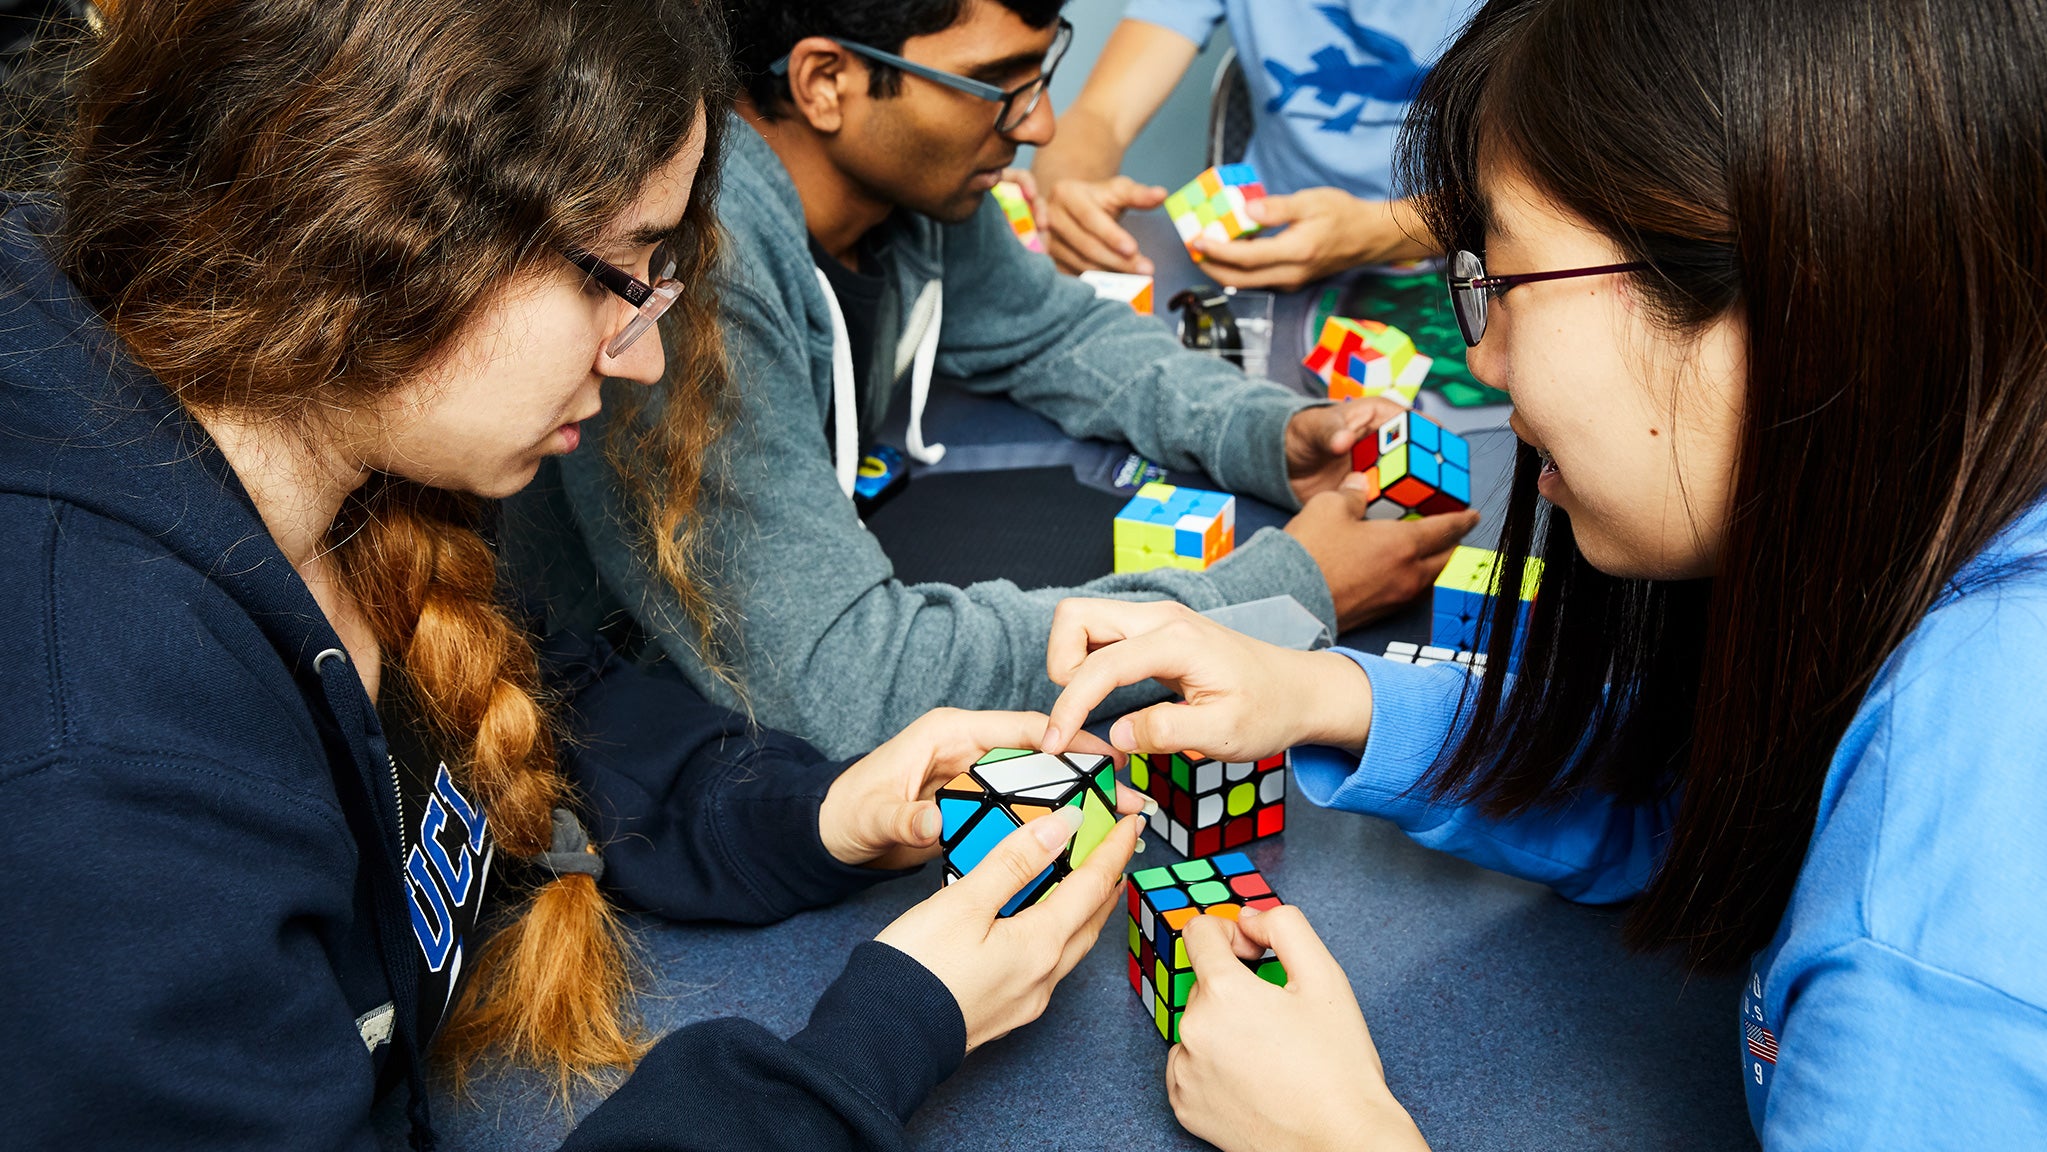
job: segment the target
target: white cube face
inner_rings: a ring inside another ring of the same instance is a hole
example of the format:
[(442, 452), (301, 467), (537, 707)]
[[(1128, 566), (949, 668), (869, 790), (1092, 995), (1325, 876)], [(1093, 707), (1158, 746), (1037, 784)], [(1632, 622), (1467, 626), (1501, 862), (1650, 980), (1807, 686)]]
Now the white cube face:
[(1187, 830), (1175, 824), (1171, 826), (1169, 841), (1176, 851), (1185, 856), (1190, 854)]
[(1169, 838), (1169, 821), (1164, 809), (1160, 808), (1151, 815), (1150, 822), (1150, 827), (1153, 833), (1163, 839)]
[(1270, 803), (1283, 799), (1286, 793), (1285, 770), (1274, 770), (1264, 776), (1259, 785), (1259, 796), (1262, 803)]
[(1222, 783), (1222, 763), (1209, 759), (1195, 766), (1195, 792), (1199, 794), (1212, 792), (1220, 788)]
[(1224, 798), (1219, 792), (1198, 798), (1197, 802), (1196, 823), (1197, 828), (1208, 828), (1221, 822), (1224, 810)]
[(1242, 781), (1250, 776), (1254, 769), (1255, 765), (1249, 762), (1231, 762), (1224, 765), (1226, 779), (1232, 782)]

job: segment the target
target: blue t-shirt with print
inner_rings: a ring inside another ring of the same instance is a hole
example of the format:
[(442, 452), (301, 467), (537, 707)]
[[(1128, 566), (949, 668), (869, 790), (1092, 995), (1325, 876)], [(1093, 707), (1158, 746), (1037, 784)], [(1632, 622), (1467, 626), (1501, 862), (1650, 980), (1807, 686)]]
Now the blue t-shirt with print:
[(1202, 44), (1227, 20), (1252, 96), (1255, 127), (1246, 160), (1256, 167), (1270, 192), (1286, 193), (1331, 185), (1365, 198), (1384, 199), (1394, 196), (1392, 164), (1397, 135), (1425, 73), (1472, 15), (1476, 0), (1355, 0), (1309, 3), (1279, 0), (1131, 0), (1125, 17), (1161, 26)]

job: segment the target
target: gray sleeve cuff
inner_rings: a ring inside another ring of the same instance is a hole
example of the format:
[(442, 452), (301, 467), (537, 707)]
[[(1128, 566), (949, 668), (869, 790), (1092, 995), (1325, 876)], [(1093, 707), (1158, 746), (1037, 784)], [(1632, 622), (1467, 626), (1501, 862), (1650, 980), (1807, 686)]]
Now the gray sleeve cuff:
[(1213, 478), (1224, 490), (1252, 494), (1286, 510), (1297, 510), (1301, 507), (1287, 476), (1286, 429), (1294, 415), (1304, 409), (1330, 403), (1293, 393), (1272, 384), (1248, 388), (1220, 433), (1219, 441), (1209, 456)]

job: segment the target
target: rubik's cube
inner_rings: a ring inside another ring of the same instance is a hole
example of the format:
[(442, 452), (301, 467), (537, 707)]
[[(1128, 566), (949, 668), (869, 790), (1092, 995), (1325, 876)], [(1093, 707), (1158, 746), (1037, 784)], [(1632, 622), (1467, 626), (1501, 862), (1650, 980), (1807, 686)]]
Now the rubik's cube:
[(1140, 315), (1152, 315), (1154, 311), (1154, 283), (1152, 277), (1136, 274), (1090, 270), (1081, 272), (1078, 278), (1093, 289), (1097, 297), (1118, 300), (1129, 305)]
[[(1435, 583), (1433, 591), (1431, 646), (1458, 651), (1478, 651), (1480, 626), (1485, 619), (1487, 598), (1500, 592), (1499, 554), (1494, 551), (1459, 545)], [(1522, 574), (1511, 669), (1518, 661), (1532, 605), (1539, 588), (1542, 566), (1540, 558), (1530, 558)]]
[(1417, 352), (1411, 338), (1399, 329), (1377, 321), (1331, 316), (1326, 320), (1318, 343), (1302, 363), (1327, 386), (1327, 395), (1335, 401), (1384, 395), (1411, 409), (1434, 360)]
[(1057, 859), (1012, 898), (999, 912), (1004, 917), (1043, 898), (1099, 845), (1115, 825), (1115, 765), (1108, 756), (1076, 753), (1062, 755), (1022, 749), (996, 749), (938, 790), (946, 884), (952, 883), (979, 864), (1001, 840), (1025, 823), (1066, 806), (1079, 809), (1083, 820), (1073, 839)]
[[(1191, 859), (1178, 864), (1133, 872), (1126, 882), (1129, 918), (1130, 983), (1164, 1039), (1177, 1044), (1179, 1020), (1196, 979), (1181, 934), (1196, 915), (1214, 915), (1235, 919), (1243, 906), (1267, 910), (1283, 903), (1246, 856), (1237, 852), (1204, 859)], [(1282, 963), (1268, 952), (1264, 958), (1244, 962), (1262, 978), (1282, 987), (1288, 980)]]
[(1353, 450), (1353, 469), (1367, 476), (1368, 518), (1409, 518), (1467, 508), (1471, 500), (1470, 457), (1468, 442), (1418, 413), (1410, 411), (1382, 425), (1375, 434), (1362, 437)]
[(1231, 495), (1153, 482), (1144, 484), (1113, 520), (1115, 571), (1119, 573), (1145, 571), (1165, 566), (1203, 571), (1233, 551), (1235, 539), (1235, 499)]
[(1131, 784), (1157, 801), (1159, 810), (1152, 815), (1152, 830), (1184, 855), (1205, 856), (1283, 831), (1285, 823), (1286, 768), (1289, 756), (1284, 753), (1256, 762), (1223, 762), (1185, 753), (1159, 754), (1133, 753), (1130, 758)]
[[(1216, 240), (1230, 240), (1257, 233), (1261, 226), (1250, 218), (1247, 205), (1267, 195), (1253, 166), (1239, 163), (1209, 168), (1165, 200), (1164, 207), (1183, 242), (1190, 245), (1198, 237)], [(1190, 246), (1189, 252), (1198, 263), (1203, 257)]]
[(1418, 645), (1411, 642), (1390, 641), (1382, 657), (1389, 661), (1411, 664), (1424, 667), (1442, 663), (1455, 663), (1467, 669), (1482, 673), (1487, 665), (1486, 653), (1467, 650), (1456, 650), (1434, 645)]
[(1046, 250), (1044, 240), (1037, 227), (1033, 213), (1021, 188), (1015, 182), (1003, 181), (996, 184), (992, 190), (992, 195), (1003, 212), (1019, 241), (1031, 251), (1042, 253)]

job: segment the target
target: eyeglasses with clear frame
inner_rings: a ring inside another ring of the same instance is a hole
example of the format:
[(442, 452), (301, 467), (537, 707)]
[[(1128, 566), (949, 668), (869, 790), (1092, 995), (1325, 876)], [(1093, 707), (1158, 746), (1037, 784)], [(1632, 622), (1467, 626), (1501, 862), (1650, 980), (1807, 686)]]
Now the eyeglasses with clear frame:
[(615, 358), (621, 355), (665, 314), (682, 292), (684, 285), (675, 277), (678, 261), (671, 243), (663, 239), (654, 248), (648, 265), (652, 284), (582, 249), (566, 249), (562, 253), (566, 259), (612, 293), (632, 305), (637, 311), (632, 320), (607, 344), (606, 355)]
[[(1053, 42), (1049, 48), (1037, 77), (1013, 89), (1005, 90), (984, 82), (913, 62), (901, 56), (855, 42), (832, 37), (833, 42), (855, 54), (896, 68), (908, 73), (1000, 105), (996, 118), (995, 131), (1000, 134), (1013, 131), (1034, 113), (1069, 47), (1074, 33), (1073, 25), (1061, 16)], [(779, 76), (787, 74), (790, 56), (784, 55), (769, 66), (770, 73)]]
[(1478, 346), (1486, 328), (1488, 301), (1521, 284), (1646, 270), (1651, 266), (1642, 261), (1573, 269), (1487, 277), (1481, 257), (1467, 250), (1458, 250), (1452, 258), (1448, 286), (1453, 310), (1463, 337), (1468, 346)]

